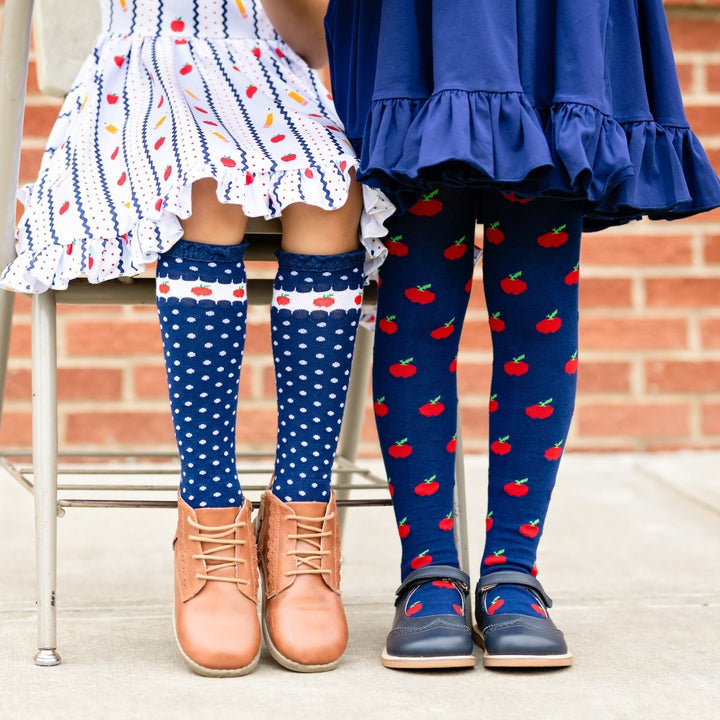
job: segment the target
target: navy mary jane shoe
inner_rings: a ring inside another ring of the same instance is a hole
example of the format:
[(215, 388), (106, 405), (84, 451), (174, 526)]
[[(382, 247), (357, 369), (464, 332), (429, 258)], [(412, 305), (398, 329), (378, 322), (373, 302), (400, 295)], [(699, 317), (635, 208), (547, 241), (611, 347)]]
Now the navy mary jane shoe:
[[(457, 567), (438, 565), (424, 567), (410, 573), (396, 592), (396, 610), (392, 628), (387, 637), (386, 645), (382, 653), (382, 662), (385, 667), (404, 669), (463, 668), (473, 667), (475, 663), (472, 636), (465, 617), (465, 606), (469, 588), (469, 576)], [(407, 614), (407, 609), (413, 605), (413, 593), (425, 583), (439, 580), (451, 583), (459, 590), (462, 600), (462, 614), (444, 614), (419, 617)]]
[[(573, 656), (568, 650), (564, 635), (554, 624), (547, 613), (547, 608), (552, 607), (552, 602), (537, 579), (525, 573), (513, 571), (500, 571), (481, 577), (476, 589), (475, 615), (477, 624), (473, 629), (473, 635), (476, 642), (484, 651), (483, 660), (485, 667), (525, 668), (564, 667), (572, 664)], [(527, 588), (536, 599), (539, 610), (545, 617), (533, 617), (510, 613), (494, 615), (488, 605), (488, 592), (501, 585), (513, 585)]]

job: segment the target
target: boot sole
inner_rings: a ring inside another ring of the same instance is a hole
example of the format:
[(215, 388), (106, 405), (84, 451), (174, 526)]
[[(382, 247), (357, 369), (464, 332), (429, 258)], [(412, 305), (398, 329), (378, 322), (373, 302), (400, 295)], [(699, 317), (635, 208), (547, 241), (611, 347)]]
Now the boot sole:
[(485, 647), (483, 635), (478, 626), (474, 625), (472, 629), (473, 640), (479, 647), (483, 649), (483, 665), (486, 667), (509, 668), (539, 668), (568, 667), (573, 664), (573, 654), (569, 652), (565, 654), (555, 655), (495, 655), (488, 653)]
[(425, 656), (415, 657), (390, 655), (385, 647), (381, 655), (381, 660), (384, 667), (395, 669), (432, 669), (455, 668), (471, 668), (475, 666), (476, 660), (473, 655), (441, 656)]
[(188, 667), (195, 673), (202, 676), (219, 678), (224, 677), (238, 677), (248, 674), (254, 670), (258, 664), (261, 653), (261, 648), (259, 648), (257, 654), (248, 665), (238, 668), (226, 668), (220, 669), (207, 667), (199, 664), (190, 658), (186, 653), (182, 647), (177, 636), (175, 620), (173, 617), (173, 629), (176, 646), (181, 657)]

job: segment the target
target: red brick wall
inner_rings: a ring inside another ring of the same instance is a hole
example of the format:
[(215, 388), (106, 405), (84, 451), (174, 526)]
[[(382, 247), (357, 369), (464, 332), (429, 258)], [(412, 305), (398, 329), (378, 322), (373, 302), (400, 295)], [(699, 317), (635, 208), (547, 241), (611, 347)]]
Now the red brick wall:
[[(687, 220), (670, 223), (641, 223), (585, 237), (582, 259), (581, 304), (581, 361), (578, 404), (569, 448), (582, 450), (720, 447), (720, 210)], [(60, 389), (60, 441), (68, 448), (173, 447), (154, 308), (64, 308), (59, 315)], [(720, 0), (674, 0), (665, 3), (689, 120), (705, 146), (716, 169), (720, 171)], [(268, 323), (263, 308), (252, 308), (241, 392), (238, 438), (241, 447), (273, 446), (274, 406)], [(460, 385), (463, 398), (464, 442), (469, 451), (485, 451), (490, 354), (485, 307), (478, 282), (473, 295), (461, 352)], [(30, 445), (30, 301), (18, 297), (10, 350), (11, 357), (0, 445)], [(29, 181), (36, 173), (44, 141), (59, 103), (39, 96), (31, 67), (20, 180)], [(368, 407), (362, 451), (377, 454), (374, 432)]]

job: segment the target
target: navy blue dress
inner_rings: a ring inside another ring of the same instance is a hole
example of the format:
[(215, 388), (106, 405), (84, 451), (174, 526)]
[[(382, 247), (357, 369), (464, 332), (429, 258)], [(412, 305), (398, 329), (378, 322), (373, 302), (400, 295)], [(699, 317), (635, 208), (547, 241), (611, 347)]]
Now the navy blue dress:
[(662, 0), (331, 0), (326, 19), (335, 104), (360, 158), (359, 180), (389, 192), (399, 203), (432, 186), (494, 188), (528, 196), (585, 200), (585, 229), (598, 229), (640, 218), (675, 219), (720, 206), (720, 182), (685, 117)]

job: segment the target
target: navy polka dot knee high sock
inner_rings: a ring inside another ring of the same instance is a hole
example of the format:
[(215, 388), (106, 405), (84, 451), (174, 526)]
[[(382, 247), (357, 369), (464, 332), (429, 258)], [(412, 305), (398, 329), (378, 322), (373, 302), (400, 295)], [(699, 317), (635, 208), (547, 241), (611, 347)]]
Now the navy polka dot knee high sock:
[(228, 507), (242, 502), (242, 494), (236, 470), (235, 451), (235, 427), (239, 380), (246, 330), (246, 276), (243, 260), (245, 245), (227, 247), (202, 244), (181, 240), (158, 259), (156, 290), (172, 416), (181, 464), (180, 495), (190, 507)]
[[(483, 280), (493, 344), (493, 362), (489, 430), (490, 440), (487, 532), (481, 570), (483, 576), (498, 570), (513, 570), (535, 574), (536, 553), (557, 472), (559, 460), (569, 429), (575, 401), (578, 336), (578, 267), (582, 218), (580, 204), (538, 200), (517, 202), (512, 195), (503, 197), (495, 192), (483, 194), (482, 215), (485, 225), (483, 260)], [(527, 590), (505, 585), (486, 595), (490, 614), (515, 613), (536, 616), (546, 614)]]
[(319, 256), (277, 252), (279, 264), (271, 309), (271, 330), (278, 404), (278, 432), (273, 493), (284, 501), (328, 502), (330, 494), (331, 473), (342, 420), (362, 299), (364, 250), (359, 250), (336, 255)]
[[(373, 364), (373, 389), (375, 418), (402, 546), (401, 575), (403, 579), (413, 570), (429, 564), (459, 566), (453, 531), (453, 504), (457, 403), (456, 358), (472, 280), (475, 219), (474, 194), (464, 191), (439, 191), (425, 196), (406, 214), (389, 219), (389, 256), (381, 267)], [(462, 600), (454, 585), (438, 580), (416, 589), (407, 612), (419, 616), (462, 612)]]

